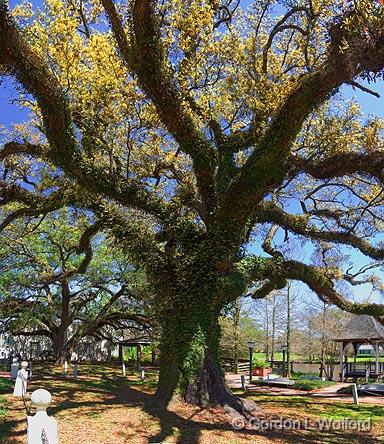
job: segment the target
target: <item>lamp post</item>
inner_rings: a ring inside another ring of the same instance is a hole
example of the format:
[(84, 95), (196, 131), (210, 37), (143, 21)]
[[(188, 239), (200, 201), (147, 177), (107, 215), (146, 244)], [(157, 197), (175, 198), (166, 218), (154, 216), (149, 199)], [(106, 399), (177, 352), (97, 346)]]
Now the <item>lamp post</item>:
[(254, 342), (251, 340), (248, 341), (249, 354), (250, 358), (249, 371), (249, 381), (251, 384), (252, 380), (252, 371), (253, 367), (252, 362), (253, 356)]
[(281, 376), (285, 377), (286, 375), (285, 369), (286, 365), (286, 356), (287, 344), (286, 346), (285, 344), (281, 346), (281, 348), (283, 356), (282, 361), (283, 359), (283, 369), (282, 367), (283, 375)]

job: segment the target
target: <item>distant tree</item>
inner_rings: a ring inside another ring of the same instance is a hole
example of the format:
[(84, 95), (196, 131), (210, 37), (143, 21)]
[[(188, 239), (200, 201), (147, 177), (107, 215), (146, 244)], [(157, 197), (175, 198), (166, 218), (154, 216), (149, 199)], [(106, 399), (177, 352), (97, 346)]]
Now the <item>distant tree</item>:
[(340, 349), (339, 343), (334, 341), (341, 333), (346, 323), (351, 319), (351, 315), (345, 312), (333, 308), (328, 304), (323, 304), (322, 308), (312, 315), (310, 319), (310, 328), (314, 335), (314, 347), (316, 351), (315, 357), (319, 360), (325, 375), (329, 380), (333, 380), (335, 366), (338, 364), (338, 360)]
[(254, 306), (255, 313), (258, 319), (259, 325), (262, 325), (263, 331), (263, 350), (266, 355), (266, 360), (275, 361), (275, 353), (279, 351), (279, 346), (285, 344), (286, 344), (286, 292), (281, 290), (272, 292), (270, 295), (261, 301), (255, 301)]
[(292, 330), (293, 326), (292, 323), (292, 319), (294, 314), (293, 311), (293, 307), (296, 303), (297, 295), (294, 295), (292, 291), (292, 287), (289, 283), (287, 286), (286, 310), (286, 343), (287, 349), (286, 353), (287, 377), (291, 377), (291, 363), (292, 341)]
[(46, 336), (51, 340), (55, 357), (58, 361), (66, 359), (84, 337), (94, 337), (100, 339), (113, 339), (113, 331), (117, 333), (125, 328), (145, 329), (150, 327), (149, 311), (150, 295), (145, 285), (145, 280), (142, 272), (135, 270), (121, 253), (109, 244), (96, 222), (92, 224), (86, 214), (75, 211), (60, 210), (35, 223), (29, 222), (10, 226), (3, 232), (0, 250), (0, 315), (8, 331), (14, 335), (33, 336)]
[(253, 311), (251, 307), (247, 307), (246, 299), (240, 297), (226, 312), (225, 316), (221, 318), (220, 322), (222, 329), (222, 333), (220, 346), (221, 356), (233, 359), (236, 367), (239, 358), (245, 359), (249, 359), (248, 341), (251, 340), (255, 342), (255, 351), (262, 350), (263, 333), (259, 326), (258, 322), (253, 316)]

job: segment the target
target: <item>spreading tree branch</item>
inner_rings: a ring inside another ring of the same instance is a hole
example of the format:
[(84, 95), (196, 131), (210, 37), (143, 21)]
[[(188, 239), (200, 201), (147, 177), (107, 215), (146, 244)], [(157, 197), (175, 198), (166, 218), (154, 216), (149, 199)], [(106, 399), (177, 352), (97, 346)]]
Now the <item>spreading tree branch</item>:
[(53, 163), (63, 169), (69, 177), (76, 178), (77, 182), (90, 192), (108, 196), (116, 201), (128, 206), (141, 209), (162, 219), (167, 217), (166, 202), (133, 181), (127, 182), (126, 177), (108, 173), (102, 168), (90, 163), (84, 156), (76, 140), (73, 121), (66, 97), (58, 81), (48, 67), (46, 61), (36, 54), (24, 38), (10, 14), (5, 0), (0, 0), (0, 50), (7, 67), (7, 72), (11, 75), (31, 94), (35, 97), (41, 111), (46, 136), (49, 143), (49, 149), (46, 151), (29, 144), (22, 147), (15, 142), (5, 147), (3, 153), (0, 157), (4, 157), (12, 152), (18, 153), (22, 152), (37, 156), (48, 156)]
[(292, 173), (297, 174), (304, 172), (317, 179), (328, 179), (345, 176), (346, 175), (359, 174), (370, 177), (374, 177), (384, 183), (384, 152), (378, 150), (365, 153), (341, 153), (327, 156), (326, 158), (319, 160), (309, 160), (301, 158), (297, 156), (292, 156), (290, 160)]
[(119, 48), (128, 66), (136, 72), (141, 86), (154, 103), (164, 125), (173, 136), (183, 151), (191, 156), (199, 190), (208, 214), (212, 213), (215, 206), (214, 199), (215, 194), (214, 173), (214, 165), (215, 153), (213, 148), (204, 135), (198, 128), (195, 119), (183, 101), (183, 97), (177, 87), (167, 60), (161, 43), (160, 30), (156, 20), (155, 5), (155, 0), (136, 0), (133, 9), (133, 32), (132, 37), (134, 44), (130, 46), (112, 0), (103, 0), (103, 4), (110, 21)]
[(384, 259), (384, 249), (375, 247), (368, 241), (358, 236), (346, 231), (337, 231), (321, 230), (309, 222), (309, 215), (293, 215), (285, 212), (274, 203), (265, 201), (258, 206), (256, 219), (260, 223), (271, 223), (295, 233), (312, 239), (336, 243), (340, 244), (349, 245), (357, 249), (367, 256), (373, 259), (380, 260)]
[[(377, 26), (376, 34), (368, 39), (356, 29), (348, 29), (341, 21), (333, 25), (330, 30), (331, 39), (327, 59), (320, 68), (313, 72), (306, 74), (300, 79), (276, 114), (261, 140), (253, 150), (237, 177), (230, 185), (219, 215), (224, 230), (228, 232), (237, 232), (238, 236), (242, 236), (248, 219), (256, 205), (274, 188), (280, 185), (286, 176), (289, 166), (290, 149), (301, 128), (304, 121), (314, 109), (322, 103), (344, 83), (352, 81), (358, 76), (368, 71), (379, 72), (384, 68), (384, 26)], [(348, 42), (348, 49), (342, 50), (343, 43)], [(246, 132), (243, 138), (247, 139)]]
[(334, 281), (327, 274), (326, 269), (305, 264), (301, 262), (293, 260), (284, 260), (280, 257), (271, 259), (254, 256), (249, 256), (242, 260), (238, 267), (241, 271), (249, 287), (254, 283), (263, 279), (268, 281), (266, 283), (249, 294), (256, 298), (264, 298), (272, 291), (283, 288), (283, 284), (288, 280), (297, 280), (304, 283), (325, 302), (336, 305), (340, 309), (357, 314), (368, 314), (382, 320), (384, 319), (384, 304), (369, 303), (365, 302), (359, 303), (351, 302), (335, 289)]

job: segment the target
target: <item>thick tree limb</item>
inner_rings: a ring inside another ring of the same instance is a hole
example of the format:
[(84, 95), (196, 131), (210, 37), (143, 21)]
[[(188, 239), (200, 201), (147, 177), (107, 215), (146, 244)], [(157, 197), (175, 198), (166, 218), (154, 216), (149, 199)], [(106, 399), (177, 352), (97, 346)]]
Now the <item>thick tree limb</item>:
[(122, 24), (121, 19), (117, 11), (113, 0), (100, 0), (104, 8), (108, 18), (120, 51), (129, 69), (133, 71), (134, 61), (134, 56), (133, 51), (131, 45), (128, 40), (126, 33)]
[(24, 154), (31, 155), (34, 157), (42, 158), (46, 157), (47, 153), (47, 149), (40, 145), (33, 144), (25, 142), (27, 143), (8, 142), (0, 152), (0, 160), (3, 160), (10, 156), (18, 154)]
[(125, 285), (122, 285), (120, 289), (113, 294), (109, 300), (102, 308), (99, 313), (98, 318), (103, 318), (108, 312), (112, 307), (114, 303), (124, 295), (128, 293), (127, 289)]
[(43, 197), (16, 184), (9, 184), (6, 182), (0, 180), (0, 198), (1, 196), (0, 206), (2, 206), (12, 202), (16, 202), (28, 205), (28, 207), (21, 208), (14, 211), (5, 216), (3, 220), (0, 224), (0, 231), (4, 230), (10, 223), (19, 218), (26, 216), (40, 216), (56, 210), (66, 205), (74, 204), (76, 200), (74, 194), (68, 193), (67, 189), (61, 189), (52, 193), (52, 194), (47, 197)]
[[(76, 178), (79, 184), (84, 187), (90, 192), (108, 196), (125, 205), (141, 209), (162, 218), (167, 216), (166, 203), (155, 195), (150, 193), (143, 187), (133, 182), (128, 183), (125, 177), (106, 173), (104, 169), (90, 163), (83, 155), (77, 143), (74, 133), (74, 125), (66, 98), (59, 83), (48, 67), (45, 61), (34, 52), (25, 40), (10, 15), (5, 0), (0, 0), (0, 54), (4, 54), (8, 67), (7, 71), (30, 93), (35, 97), (41, 111), (46, 135), (49, 143), (47, 154), (52, 162), (63, 169), (69, 177)], [(12, 151), (40, 156), (43, 152), (38, 150), (36, 146), (29, 144), (23, 147), (13, 143), (4, 147), (3, 157)]]
[[(280, 109), (276, 114), (264, 136), (252, 152), (236, 179), (232, 181), (220, 212), (220, 221), (227, 232), (235, 229), (240, 237), (253, 209), (265, 196), (270, 191), (281, 183), (287, 173), (290, 147), (300, 130), (304, 121), (313, 110), (323, 102), (344, 83), (352, 81), (355, 77), (366, 71), (378, 72), (384, 68), (384, 39), (383, 26), (377, 26), (376, 35), (368, 39), (356, 30), (351, 30), (341, 24), (334, 24), (330, 31), (331, 39), (327, 61), (317, 71), (303, 76), (289, 95)], [(346, 40), (349, 45), (347, 50), (342, 50), (342, 44)]]
[(349, 301), (335, 289), (332, 279), (326, 274), (326, 270), (318, 267), (312, 266), (293, 260), (283, 260), (280, 258), (271, 259), (253, 256), (249, 256), (241, 261), (237, 266), (242, 272), (248, 286), (252, 286), (253, 283), (264, 279), (268, 279), (267, 283), (254, 291), (254, 298), (261, 298), (265, 297), (273, 290), (280, 289), (285, 280), (297, 280), (304, 283), (323, 300), (327, 302), (335, 305), (341, 309), (356, 314), (368, 314), (376, 317), (379, 319), (384, 319), (384, 304), (366, 303), (357, 303)]
[(20, 331), (12, 331), (12, 335), (15, 336), (24, 336), (28, 337), (41, 336), (45, 336), (49, 338), (52, 338), (52, 334), (49, 330), (43, 329), (35, 329), (37, 330), (27, 331), (24, 330)]
[(370, 177), (374, 177), (384, 183), (384, 152), (380, 151), (374, 151), (365, 153), (342, 153), (328, 156), (324, 159), (316, 161), (308, 160), (294, 156), (290, 158), (291, 167), (293, 174), (298, 174), (304, 172), (317, 179), (329, 179), (337, 177), (341, 177), (346, 175), (359, 174)]
[(0, 53), (6, 55), (10, 73), (36, 98), (41, 110), (47, 138), (49, 142), (52, 159), (62, 164), (72, 165), (77, 149), (75, 137), (73, 132), (71, 114), (64, 95), (57, 80), (52, 74), (43, 60), (35, 54), (22, 36), (10, 14), (5, 0), (0, 0)]
[[(102, 221), (96, 221), (95, 223), (86, 228), (82, 234), (77, 247), (76, 248), (76, 254), (84, 254), (84, 258), (81, 260), (80, 264), (76, 267), (72, 267), (67, 270), (44, 279), (43, 284), (46, 285), (59, 281), (63, 287), (68, 287), (67, 280), (71, 277), (77, 274), (85, 274), (91, 261), (93, 256), (93, 252), (91, 242), (92, 238), (99, 232), (102, 226)], [(67, 293), (69, 293), (69, 288), (67, 288)]]
[(325, 241), (352, 246), (371, 258), (378, 260), (384, 259), (384, 249), (375, 247), (369, 242), (356, 235), (348, 232), (320, 230), (314, 225), (309, 223), (309, 216), (305, 215), (294, 215), (286, 213), (276, 205), (271, 202), (264, 201), (258, 208), (256, 217), (259, 223), (272, 223), (289, 230), (297, 234), (313, 239)]
[(269, 230), (263, 243), (262, 242), (262, 247), (264, 251), (265, 251), (269, 254), (274, 257), (278, 257), (282, 256), (280, 252), (274, 248), (272, 244), (273, 240), (274, 237), (279, 228), (278, 224), (273, 224)]
[(233, 181), (229, 188), (220, 213), (220, 218), (227, 226), (229, 218), (234, 230), (240, 230), (244, 227), (253, 207), (264, 198), (267, 193), (281, 182), (285, 176), (286, 164), (291, 144), (300, 130), (303, 122), (313, 109), (328, 97), (332, 90), (342, 84), (345, 73), (341, 72), (331, 66), (327, 66), (317, 73), (309, 74), (301, 80), (295, 90), (291, 93), (271, 124), (265, 135), (248, 159), (237, 178)]
[(254, 299), (263, 299), (273, 292), (273, 291), (280, 290), (286, 287), (287, 283), (287, 279), (283, 278), (276, 277), (276, 279), (271, 278), (266, 282), (256, 289), (250, 292), (250, 296)]
[(335, 290), (334, 285), (331, 279), (327, 277), (324, 271), (316, 267), (307, 265), (296, 261), (284, 261), (285, 276), (289, 279), (299, 280), (305, 283), (313, 291), (324, 300), (335, 305), (339, 308), (346, 311), (357, 314), (368, 314), (380, 319), (384, 319), (384, 304), (366, 303), (356, 303), (349, 301), (342, 295)]
[[(214, 198), (215, 194), (214, 169), (215, 151), (206, 138), (197, 127), (195, 120), (185, 105), (181, 94), (176, 87), (161, 44), (160, 31), (157, 26), (154, 12), (155, 0), (135, 0), (133, 12), (133, 32), (135, 57), (134, 67), (139, 79), (140, 83), (144, 90), (152, 100), (157, 108), (160, 117), (166, 127), (174, 137), (183, 151), (191, 156), (199, 190), (209, 215), (215, 207)], [(113, 0), (103, 0), (107, 2)]]
[(2, 231), (10, 224), (15, 220), (21, 218), (25, 216), (33, 216), (38, 215), (36, 212), (35, 208), (30, 207), (28, 208), (22, 208), (11, 213), (6, 216), (0, 224), (0, 231)]

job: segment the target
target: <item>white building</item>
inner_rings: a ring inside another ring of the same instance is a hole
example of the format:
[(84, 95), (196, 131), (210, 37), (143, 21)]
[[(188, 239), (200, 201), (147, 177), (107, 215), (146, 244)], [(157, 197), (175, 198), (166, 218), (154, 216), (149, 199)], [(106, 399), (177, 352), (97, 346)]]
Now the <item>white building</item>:
[[(9, 334), (2, 334), (0, 337), (0, 359), (8, 359), (10, 355), (15, 356), (19, 356), (24, 359), (31, 360), (36, 360), (53, 358), (53, 353), (52, 342), (49, 337), (41, 336), (25, 336), (23, 335), (13, 336)], [(76, 349), (80, 361), (97, 361), (101, 362), (110, 360), (114, 350), (118, 346), (115, 346), (105, 339), (99, 341), (92, 338), (82, 338)]]

